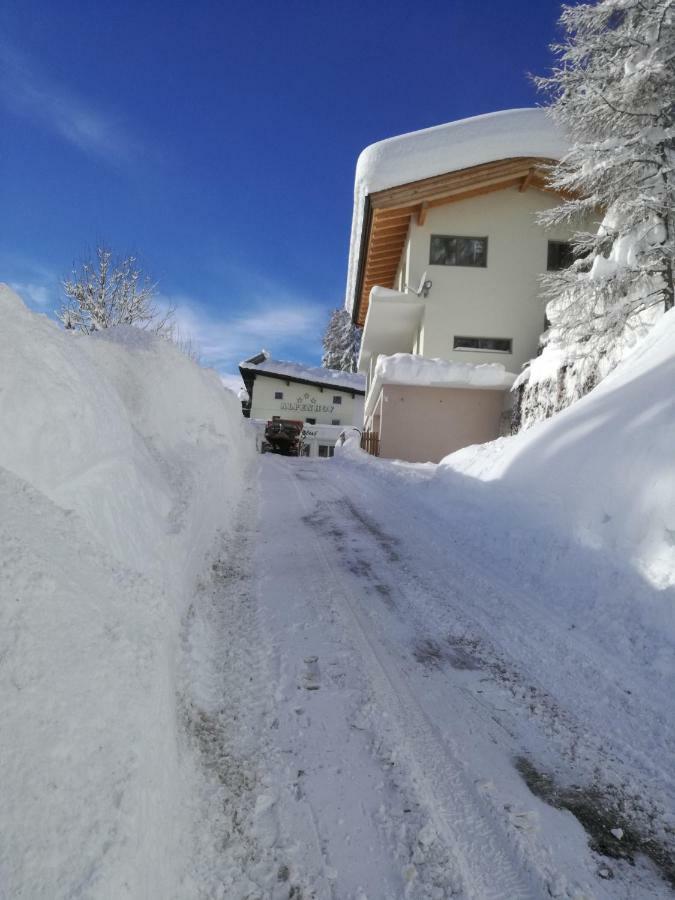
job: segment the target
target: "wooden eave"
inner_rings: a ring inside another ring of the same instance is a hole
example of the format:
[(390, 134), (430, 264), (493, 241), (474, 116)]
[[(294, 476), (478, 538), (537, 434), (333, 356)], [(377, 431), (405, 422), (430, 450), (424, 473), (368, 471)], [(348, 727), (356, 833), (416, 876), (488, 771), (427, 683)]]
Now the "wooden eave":
[(531, 188), (552, 191), (547, 182), (546, 170), (556, 161), (535, 157), (522, 157), (496, 161), (386, 189), (367, 196), (352, 319), (363, 327), (367, 313), (370, 293), (374, 286), (393, 288), (411, 221), (423, 224), (430, 209), (511, 187), (518, 187), (521, 192)]

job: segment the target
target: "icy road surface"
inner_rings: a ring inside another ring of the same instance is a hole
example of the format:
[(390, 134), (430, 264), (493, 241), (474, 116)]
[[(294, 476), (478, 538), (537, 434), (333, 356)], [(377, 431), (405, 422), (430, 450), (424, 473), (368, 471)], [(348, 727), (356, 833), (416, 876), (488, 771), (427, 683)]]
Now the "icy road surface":
[[(655, 694), (636, 671), (603, 653), (602, 647), (570, 632), (551, 610), (494, 571), (452, 537), (447, 518), (435, 518), (392, 484), (345, 460), (287, 459), (263, 456), (257, 500), (249, 496), (235, 543), (222, 548), (185, 632), (195, 666), (211, 655), (211, 681), (204, 689), (200, 718), (191, 725), (218, 790), (219, 825), (218, 861), (207, 895), (237, 898), (380, 900), (387, 898), (577, 898), (672, 897), (671, 887), (651, 860), (638, 853), (632, 863), (608, 857), (590, 847), (614, 827), (614, 845), (628, 839), (617, 821), (602, 816), (603, 799), (582, 787), (609, 781), (638, 793), (648, 814), (657, 818), (672, 799), (672, 726), (662, 716), (671, 701)], [(547, 772), (581, 788), (571, 795), (586, 814), (588, 833), (573, 814), (535, 797), (521, 772), (551, 793)]]

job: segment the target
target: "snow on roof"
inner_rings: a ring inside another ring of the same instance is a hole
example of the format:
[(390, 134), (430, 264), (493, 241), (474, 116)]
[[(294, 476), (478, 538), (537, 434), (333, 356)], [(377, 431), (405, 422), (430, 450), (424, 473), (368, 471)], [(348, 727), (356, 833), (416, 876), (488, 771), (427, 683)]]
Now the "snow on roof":
[(349, 373), (342, 371), (320, 367), (310, 367), (287, 361), (266, 358), (258, 364), (247, 361), (240, 363), (240, 371), (245, 372), (256, 372), (296, 380), (331, 386), (361, 393), (365, 393), (365, 379), (363, 375)]
[(568, 150), (568, 141), (548, 116), (546, 110), (539, 108), (524, 108), (496, 112), (465, 119), (390, 138), (368, 146), (359, 157), (356, 168), (354, 202), (346, 298), (346, 309), (352, 309), (362, 230), (365, 198), (368, 194), (431, 177), (498, 160), (519, 157), (536, 157), (558, 159)]
[(370, 414), (380, 394), (381, 386), (388, 384), (397, 384), (411, 386), (505, 390), (511, 387), (516, 376), (506, 370), (505, 365), (498, 363), (472, 363), (424, 357), (406, 353), (397, 353), (390, 355), (382, 354), (378, 356), (366, 402), (366, 416)]
[(478, 364), (445, 360), (438, 358), (428, 358), (408, 353), (398, 353), (388, 356), (379, 356), (375, 369), (374, 378), (388, 384), (395, 383), (407, 385), (504, 389), (510, 387), (516, 376), (507, 372), (503, 364), (497, 363), (484, 363)]

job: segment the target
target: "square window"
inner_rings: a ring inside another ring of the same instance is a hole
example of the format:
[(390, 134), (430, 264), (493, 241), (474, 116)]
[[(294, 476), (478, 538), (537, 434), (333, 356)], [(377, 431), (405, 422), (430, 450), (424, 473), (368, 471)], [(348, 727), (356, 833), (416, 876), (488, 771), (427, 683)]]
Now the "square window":
[(339, 426), (340, 424), (340, 420), (338, 419), (333, 419), (332, 421), (332, 425), (335, 426)]
[(282, 400), (283, 398), (283, 392), (281, 391), (276, 391), (274, 397), (277, 400)]
[(333, 404), (336, 405), (340, 405), (342, 401), (342, 397), (339, 395), (335, 395), (337, 396), (333, 396)]
[(450, 236), (438, 235), (431, 235), (429, 264), (433, 265), (479, 267), (487, 267), (487, 237)]
[(547, 271), (559, 271), (569, 267), (574, 260), (574, 255), (572, 246), (569, 242), (553, 241), (548, 241), (547, 266)]
[(318, 453), (319, 457), (326, 458), (328, 457), (328, 449), (329, 449), (327, 445), (319, 445), (318, 449)]
[(306, 418), (305, 420), (306, 424), (310, 424), (312, 425), (316, 424), (316, 419), (314, 418)]

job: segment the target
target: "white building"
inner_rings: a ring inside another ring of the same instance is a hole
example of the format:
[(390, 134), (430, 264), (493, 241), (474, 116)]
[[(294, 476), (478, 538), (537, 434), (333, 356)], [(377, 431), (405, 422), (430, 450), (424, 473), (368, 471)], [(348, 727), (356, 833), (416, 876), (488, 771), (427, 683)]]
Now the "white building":
[(239, 367), (248, 397), (243, 406), (244, 415), (256, 424), (261, 448), (266, 423), (276, 418), (304, 422), (303, 439), (306, 455), (325, 457), (332, 456), (337, 438), (344, 429), (354, 425), (361, 427), (363, 420), (365, 385), (365, 376), (318, 367), (306, 367), (295, 363), (270, 359), (266, 351), (241, 363)]
[[(547, 186), (546, 167), (566, 151), (566, 142), (541, 109), (520, 109), (485, 115), (382, 141), (363, 150), (357, 165), (346, 305), (356, 323), (365, 326), (358, 370), (368, 376), (364, 428), (377, 434), (380, 455), (418, 461), (436, 461), (457, 448), (498, 437), (503, 414), (510, 404), (509, 389), (524, 364), (536, 355), (545, 320), (538, 282), (541, 272), (568, 264), (571, 226), (547, 231), (537, 223), (537, 213), (559, 203), (560, 198)], [(398, 353), (439, 361), (434, 365), (419, 365)]]

